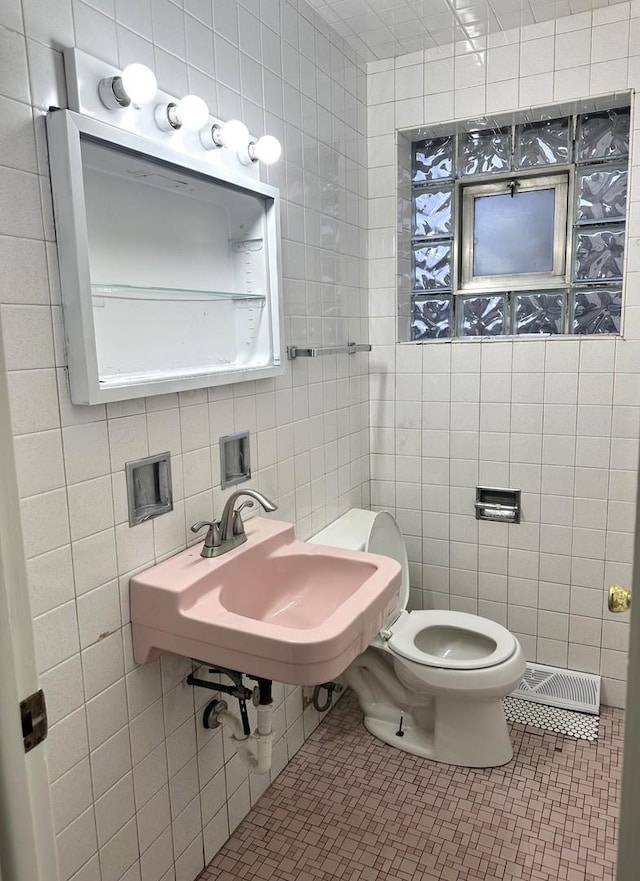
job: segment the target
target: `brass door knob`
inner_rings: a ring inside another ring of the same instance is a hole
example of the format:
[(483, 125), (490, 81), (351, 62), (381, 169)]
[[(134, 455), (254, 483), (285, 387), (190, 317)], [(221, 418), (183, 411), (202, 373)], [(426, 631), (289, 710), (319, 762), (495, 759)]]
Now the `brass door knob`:
[(619, 585), (610, 585), (608, 596), (608, 607), (610, 612), (621, 612), (629, 610), (631, 603), (631, 591)]

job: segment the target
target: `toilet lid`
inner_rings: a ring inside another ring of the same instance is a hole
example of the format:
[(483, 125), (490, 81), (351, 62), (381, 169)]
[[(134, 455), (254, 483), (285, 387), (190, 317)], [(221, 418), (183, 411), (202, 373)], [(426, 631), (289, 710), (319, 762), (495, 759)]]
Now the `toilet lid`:
[(391, 652), (417, 664), (448, 669), (479, 669), (497, 665), (510, 658), (516, 648), (515, 638), (506, 628), (490, 620), (471, 614), (442, 610), (419, 610), (402, 615), (390, 629), (392, 635), (386, 644)]
[(406, 609), (409, 597), (409, 572), (407, 551), (404, 539), (395, 520), (391, 514), (385, 511), (375, 512), (370, 524), (367, 539), (365, 545), (365, 550), (371, 553), (380, 554), (391, 558), (400, 563), (402, 570), (402, 578), (398, 598), (398, 603), (388, 620), (393, 620), (402, 611)]

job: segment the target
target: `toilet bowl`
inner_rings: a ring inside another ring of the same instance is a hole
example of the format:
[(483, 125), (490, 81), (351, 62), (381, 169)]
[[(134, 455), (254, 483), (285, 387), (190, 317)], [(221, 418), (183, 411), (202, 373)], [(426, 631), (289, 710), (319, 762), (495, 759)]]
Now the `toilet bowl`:
[(373, 735), (396, 748), (437, 761), (471, 767), (492, 767), (508, 763), (513, 754), (502, 703), (503, 698), (518, 685), (525, 671), (525, 658), (517, 639), (502, 625), (476, 615), (444, 610), (406, 610), (409, 593), (409, 572), (405, 543), (394, 518), (389, 513), (352, 509), (311, 538), (310, 542), (386, 555), (396, 559), (402, 566), (402, 580), (397, 607), (371, 645), (345, 670), (344, 679), (355, 692), (365, 715), (364, 725)]

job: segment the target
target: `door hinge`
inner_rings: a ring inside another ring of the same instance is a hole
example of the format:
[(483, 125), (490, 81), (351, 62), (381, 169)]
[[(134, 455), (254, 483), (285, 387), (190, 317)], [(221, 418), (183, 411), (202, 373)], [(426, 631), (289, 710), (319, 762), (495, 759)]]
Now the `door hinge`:
[(23, 739), (25, 752), (29, 751), (44, 741), (47, 735), (48, 729), (46, 705), (44, 692), (39, 690), (20, 702), (20, 709)]

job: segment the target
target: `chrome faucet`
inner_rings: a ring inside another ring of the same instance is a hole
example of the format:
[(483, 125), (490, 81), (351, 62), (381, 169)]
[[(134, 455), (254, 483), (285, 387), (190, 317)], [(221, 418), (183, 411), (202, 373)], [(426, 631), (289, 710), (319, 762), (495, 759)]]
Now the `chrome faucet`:
[(239, 497), (246, 496), (258, 502), (266, 512), (274, 512), (278, 507), (257, 490), (248, 489), (236, 491), (230, 495), (225, 504), (220, 521), (200, 521), (191, 526), (191, 531), (196, 533), (206, 526), (209, 527), (200, 556), (209, 558), (221, 555), (229, 551), (247, 541), (241, 511), (246, 507), (252, 507), (254, 503), (251, 499), (244, 502), (235, 509), (235, 503)]

